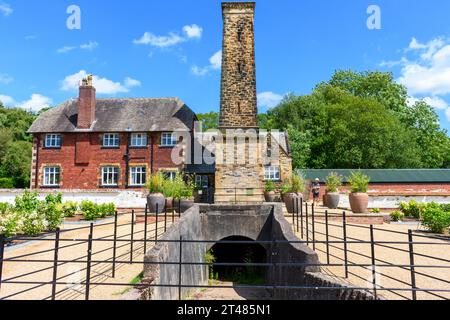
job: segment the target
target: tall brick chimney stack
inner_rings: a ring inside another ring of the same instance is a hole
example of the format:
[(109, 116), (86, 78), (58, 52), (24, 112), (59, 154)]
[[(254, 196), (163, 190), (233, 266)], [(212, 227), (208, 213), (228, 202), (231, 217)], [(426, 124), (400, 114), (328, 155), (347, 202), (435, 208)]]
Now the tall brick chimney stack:
[(96, 90), (92, 84), (92, 75), (88, 75), (87, 79), (83, 79), (81, 84), (79, 88), (78, 113), (77, 127), (80, 129), (89, 129), (92, 125), (95, 120), (96, 98)]

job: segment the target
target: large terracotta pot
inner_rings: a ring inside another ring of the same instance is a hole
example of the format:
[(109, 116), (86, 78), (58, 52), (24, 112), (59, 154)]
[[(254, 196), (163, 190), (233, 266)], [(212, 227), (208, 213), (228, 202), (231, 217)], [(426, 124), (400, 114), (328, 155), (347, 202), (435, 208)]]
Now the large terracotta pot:
[(184, 213), (195, 205), (195, 203), (193, 199), (181, 199), (181, 201), (177, 200), (174, 201), (175, 208), (175, 212), (180, 213), (180, 207), (181, 209), (181, 213)]
[(326, 207), (327, 205), (327, 194), (326, 192), (323, 196), (323, 206)]
[(265, 201), (271, 203), (275, 202), (276, 194), (274, 191), (267, 192), (267, 190), (264, 194), (265, 198)]
[(152, 213), (163, 213), (165, 209), (165, 198), (163, 194), (161, 193), (152, 193), (147, 196), (147, 202), (148, 210)]
[(337, 209), (339, 205), (340, 199), (340, 194), (337, 192), (333, 193), (327, 193), (325, 197), (326, 199), (326, 206), (330, 209)]
[(283, 199), (287, 209), (288, 213), (294, 213), (296, 207), (298, 203), (302, 203), (301, 202), (302, 197), (295, 193), (286, 193), (288, 194), (284, 194), (284, 199)]
[(366, 213), (368, 208), (369, 198), (368, 194), (366, 193), (350, 193), (349, 198), (351, 209), (354, 213)]

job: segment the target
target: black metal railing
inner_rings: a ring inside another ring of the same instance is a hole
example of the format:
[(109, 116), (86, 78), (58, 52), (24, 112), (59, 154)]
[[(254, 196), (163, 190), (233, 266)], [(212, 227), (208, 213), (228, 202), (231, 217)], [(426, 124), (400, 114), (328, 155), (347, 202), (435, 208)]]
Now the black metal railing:
[[(147, 209), (128, 212), (116, 212), (113, 222), (92, 223), (87, 226), (64, 230), (59, 230), (41, 239), (24, 236), (18, 236), (7, 239), (0, 239), (0, 296), (2, 300), (20, 298), (24, 295), (33, 293), (33, 299), (62, 299), (75, 284), (70, 279), (74, 274), (85, 273), (84, 277), (76, 283), (78, 290), (75, 294), (78, 298), (92, 299), (92, 288), (97, 287), (125, 287), (146, 288), (151, 287), (178, 288), (178, 298), (182, 300), (182, 289), (226, 288), (264, 290), (288, 289), (307, 290), (335, 290), (337, 287), (296, 285), (277, 285), (269, 283), (262, 285), (190, 285), (182, 276), (183, 266), (286, 268), (312, 267), (317, 266), (323, 268), (343, 268), (344, 278), (364, 280), (354, 270), (358, 268), (372, 268), (370, 286), (364, 285), (347, 286), (341, 290), (365, 290), (377, 296), (387, 292), (395, 294), (398, 298), (415, 300), (426, 296), (441, 299), (450, 299), (450, 277), (435, 275), (422, 271), (438, 269), (450, 271), (450, 261), (444, 257), (417, 251), (418, 246), (437, 246), (442, 248), (442, 252), (448, 252), (450, 240), (442, 237), (414, 233), (412, 230), (405, 232), (349, 223), (346, 211), (341, 214), (331, 213), (327, 210), (321, 213), (317, 208), (302, 201), (296, 201), (292, 218), (292, 229), (302, 238), (297, 241), (224, 241), (219, 239), (203, 240), (189, 239), (182, 237), (172, 240), (160, 239), (170, 226), (181, 218), (181, 204), (178, 202), (178, 210), (166, 210), (162, 213), (151, 212)], [(285, 261), (248, 263), (241, 262), (231, 263), (208, 263), (201, 261), (187, 261), (183, 259), (184, 249), (189, 244), (211, 245), (216, 244), (258, 244), (268, 246), (302, 244), (310, 246), (325, 257), (324, 261), (318, 264), (289, 262)], [(178, 266), (178, 277), (176, 282), (155, 284), (143, 283), (133, 284), (117, 281), (117, 272), (121, 266), (132, 265), (139, 265), (143, 267), (148, 264)], [(174, 243), (179, 245), (176, 261), (152, 262), (144, 261), (143, 256), (151, 246), (158, 243)], [(25, 254), (12, 255), (15, 250), (6, 250), (11, 243), (33, 241), (51, 245), (52, 248)], [(395, 256), (392, 260), (376, 256), (377, 248), (394, 250), (407, 256), (407, 263), (397, 262)], [(397, 268), (409, 274), (408, 280), (380, 272), (380, 268)], [(376, 240), (376, 235), (382, 232), (406, 237), (404, 241)], [(26, 270), (19, 274), (6, 277), (4, 270), (6, 265)], [(80, 268), (73, 272), (61, 273), (61, 267), (70, 264), (80, 265)], [(366, 231), (368, 240), (352, 236), (351, 229)], [(377, 282), (377, 276), (384, 277), (397, 285), (382, 286)], [(29, 278), (48, 271), (50, 278), (45, 281)], [(356, 251), (350, 247), (365, 245), (370, 247), (367, 253)], [(419, 279), (429, 279), (441, 285), (435, 287), (429, 286), (427, 280), (420, 283)], [(64, 258), (70, 252), (81, 252), (79, 257)], [(352, 260), (355, 256), (369, 260), (364, 263)], [(111, 234), (96, 236), (100, 230), (104, 232), (112, 231)], [(73, 233), (87, 233), (87, 236), (77, 236), (72, 239)], [(50, 254), (51, 258), (45, 259), (38, 257), (44, 254)], [(107, 247), (97, 248), (101, 243)], [(442, 274), (450, 275), (449, 271)], [(403, 245), (406, 249), (397, 247)], [(417, 263), (419, 257), (421, 262)]]

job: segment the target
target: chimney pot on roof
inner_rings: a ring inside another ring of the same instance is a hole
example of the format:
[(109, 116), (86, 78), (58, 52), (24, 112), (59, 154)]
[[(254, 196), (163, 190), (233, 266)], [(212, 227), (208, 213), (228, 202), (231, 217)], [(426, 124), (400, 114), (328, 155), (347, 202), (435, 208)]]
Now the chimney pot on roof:
[(95, 120), (96, 98), (96, 90), (92, 83), (92, 75), (87, 76), (89, 77), (83, 79), (79, 88), (78, 110), (78, 114), (77, 127), (81, 129), (89, 129), (92, 125)]

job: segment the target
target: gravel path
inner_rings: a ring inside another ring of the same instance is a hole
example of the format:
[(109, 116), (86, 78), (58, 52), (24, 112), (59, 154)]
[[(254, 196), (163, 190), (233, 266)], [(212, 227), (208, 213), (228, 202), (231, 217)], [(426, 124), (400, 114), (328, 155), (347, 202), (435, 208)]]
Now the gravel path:
[[(431, 289), (450, 290), (450, 238), (443, 240), (420, 237), (427, 235), (419, 224), (386, 224), (374, 226), (374, 241), (408, 242), (407, 231), (413, 229), (413, 237), (415, 257), (416, 273), (416, 287), (422, 289)], [(376, 277), (378, 293), (388, 299), (412, 299), (412, 291), (389, 290), (382, 289), (411, 289), (411, 283), (410, 260), (408, 243), (400, 244), (380, 244), (375, 246), (376, 263), (383, 266), (376, 266), (377, 277)], [(372, 264), (371, 247), (370, 243), (364, 244), (348, 243), (349, 279), (355, 286), (373, 289), (372, 267), (351, 266), (351, 264)], [(370, 226), (364, 225), (350, 224), (347, 228), (347, 236), (349, 241), (370, 241)], [(343, 264), (344, 258), (343, 243), (330, 244), (330, 264)], [(329, 221), (329, 241), (343, 241), (343, 223), (339, 221)], [(430, 292), (417, 291), (417, 299), (450, 299), (450, 292), (428, 291)], [(324, 218), (315, 222), (316, 241), (326, 241), (326, 231)], [(341, 278), (345, 276), (344, 266), (331, 266), (321, 268), (324, 273)], [(327, 263), (327, 248), (325, 243), (316, 243), (316, 250), (322, 263)], [(324, 208), (316, 210), (316, 216), (323, 216)], [(309, 224), (310, 240), (312, 241), (312, 222), (310, 219)], [(388, 266), (391, 264), (402, 265), (402, 267)], [(334, 214), (343, 214), (336, 211), (329, 210)], [(419, 255), (425, 255), (438, 258), (434, 259)], [(306, 231), (304, 230), (304, 238), (306, 241)], [(296, 233), (301, 239), (301, 232)], [(287, 219), (292, 223), (292, 217)], [(306, 230), (306, 220), (303, 226)], [(426, 242), (428, 244), (417, 244)], [(309, 247), (313, 247), (311, 242)]]
[[(94, 241), (92, 251), (90, 300), (111, 300), (120, 299), (123, 293), (131, 287), (126, 285), (141, 273), (144, 249), (143, 241), (134, 243), (133, 254), (133, 261), (140, 263), (130, 264), (130, 253), (131, 215), (119, 216), (118, 225), (117, 260), (124, 261), (116, 265), (116, 277), (112, 279), (112, 263), (99, 263), (99, 261), (112, 260), (113, 236), (113, 220), (94, 226), (93, 239), (102, 239), (110, 241)], [(3, 283), (0, 292), (0, 299), (17, 300), (46, 300), (51, 299), (52, 288), (51, 283), (53, 276), (53, 262), (40, 262), (36, 260), (54, 260), (54, 236), (50, 236), (50, 241), (38, 240), (7, 248), (5, 252), (5, 259), (21, 259), (22, 262), (4, 261), (2, 279), (11, 283)], [(79, 283), (84, 283), (86, 279), (87, 265), (87, 245), (85, 241), (89, 235), (89, 228), (80, 229), (81, 224), (64, 224), (62, 228), (59, 255), (58, 274), (58, 282), (63, 283), (56, 286), (56, 300), (85, 300), (85, 285)], [(134, 240), (144, 240), (144, 223), (136, 223), (134, 227)], [(155, 224), (148, 224), (148, 232), (147, 239), (152, 239), (147, 244), (147, 251), (153, 246)], [(164, 218), (159, 224), (159, 237), (164, 231)], [(37, 282), (34, 284), (23, 284), (10, 282)], [(118, 285), (100, 285), (109, 283)], [(171, 226), (169, 220), (167, 227)], [(74, 262), (78, 259), (81, 263)]]

